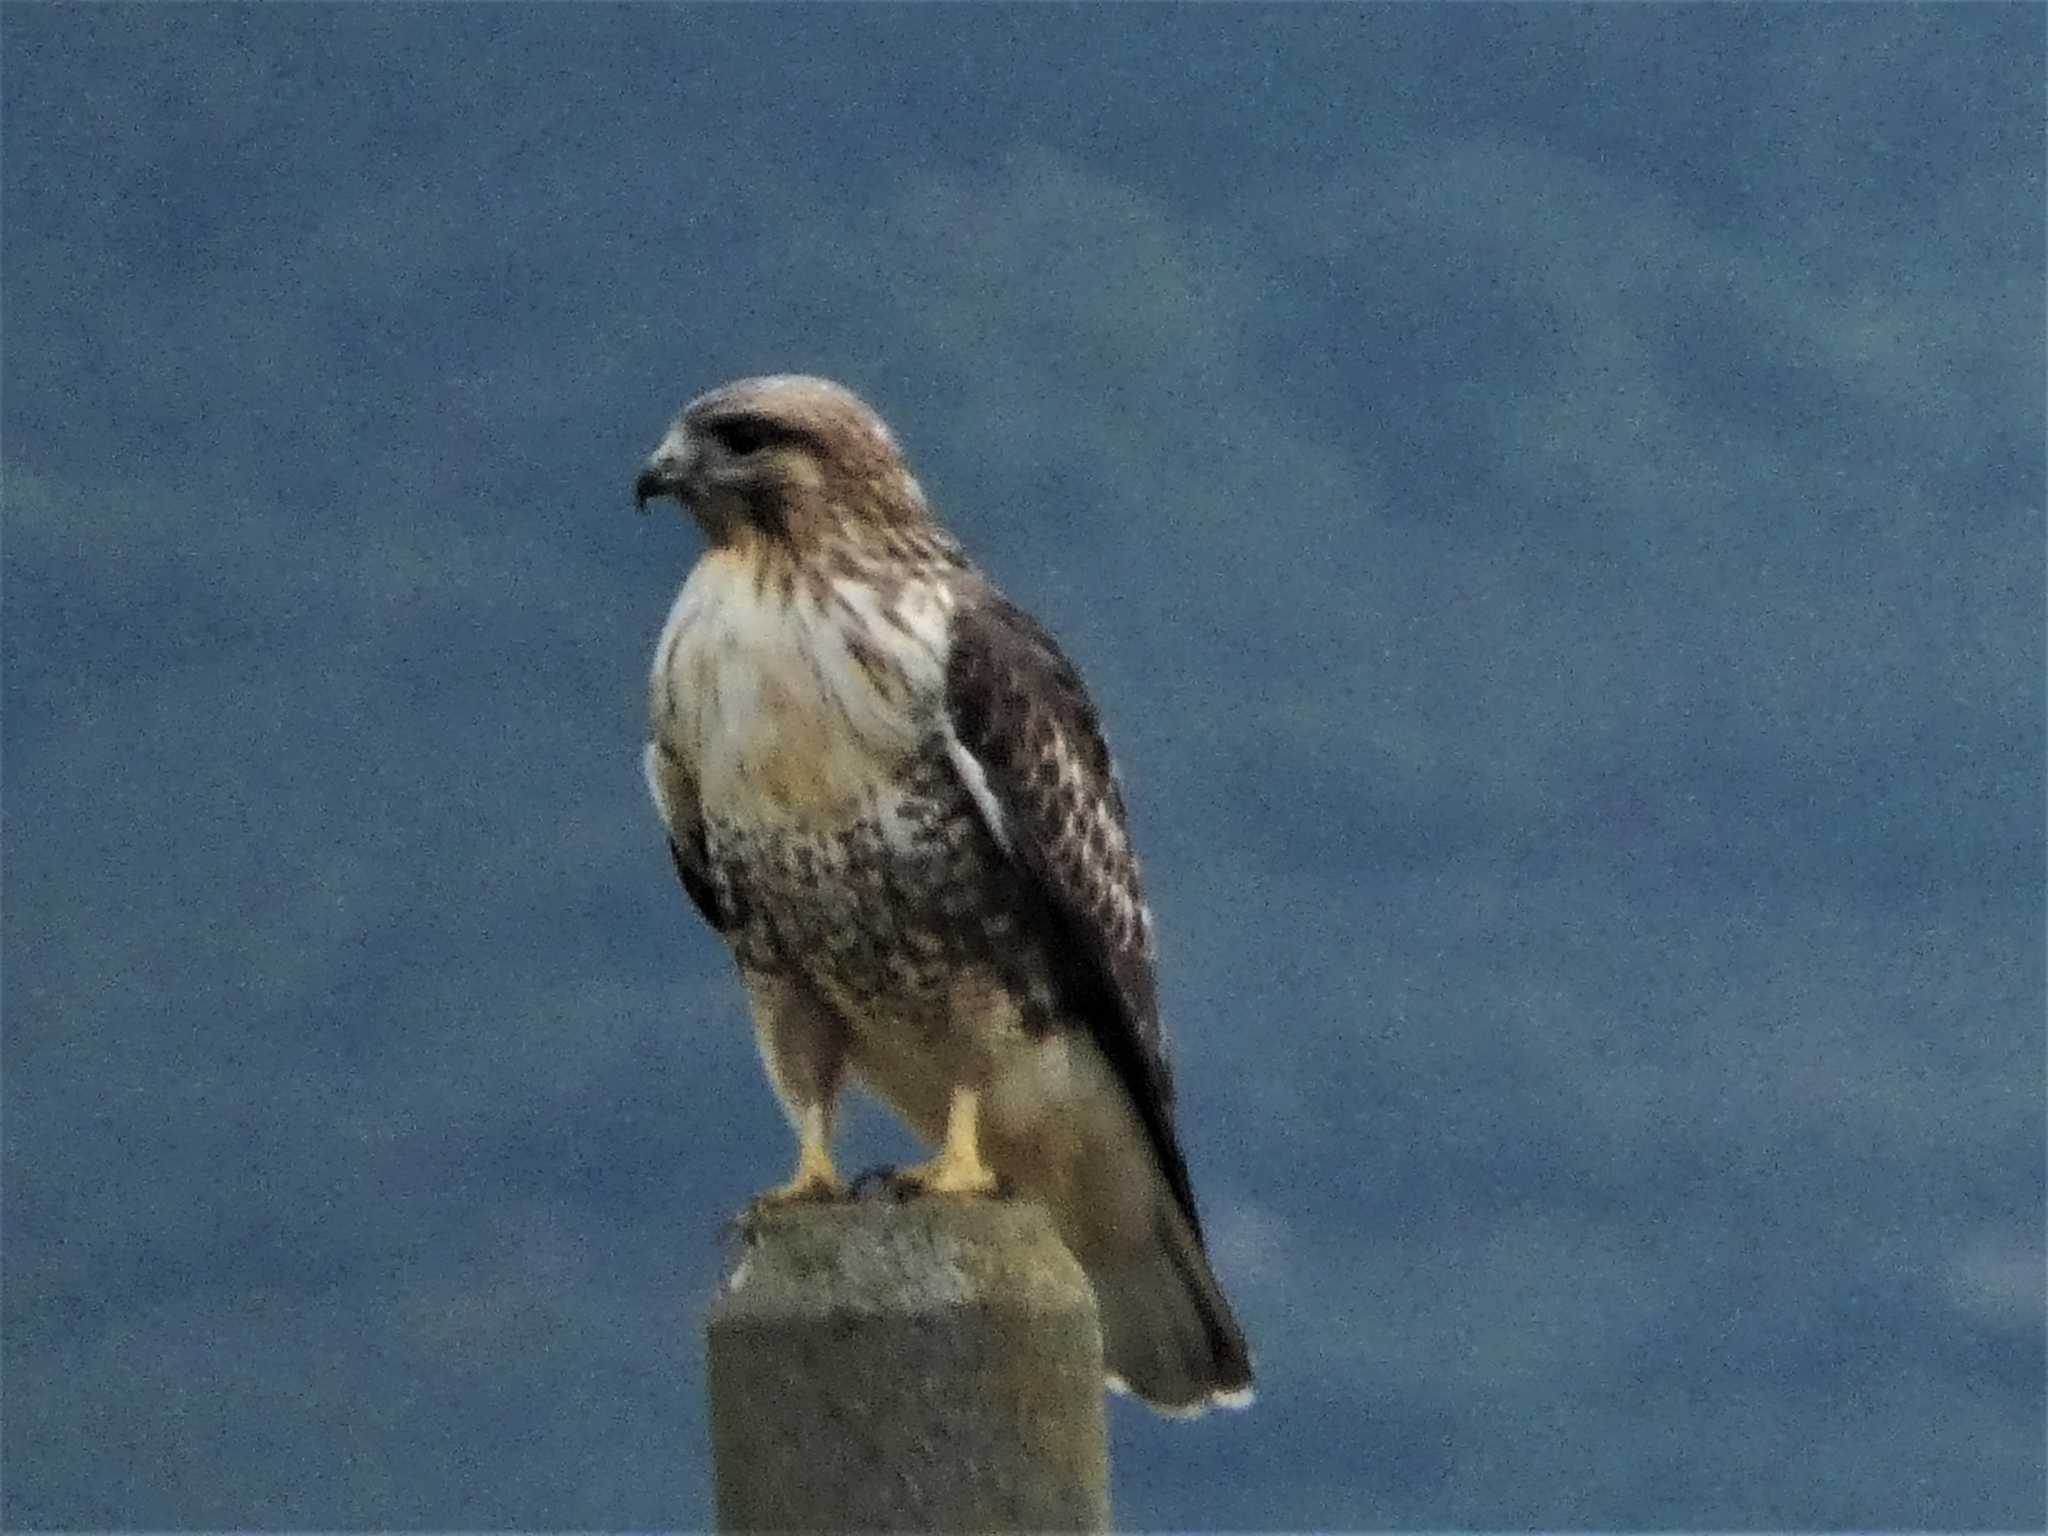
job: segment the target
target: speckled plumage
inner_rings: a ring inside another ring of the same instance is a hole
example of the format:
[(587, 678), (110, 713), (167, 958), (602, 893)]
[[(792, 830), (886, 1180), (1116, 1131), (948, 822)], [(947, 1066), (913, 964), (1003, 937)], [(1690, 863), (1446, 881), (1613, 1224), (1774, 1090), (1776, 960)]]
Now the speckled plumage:
[(763, 1059), (803, 1143), (792, 1195), (835, 1189), (828, 1153), (833, 1104), (851, 1071), (951, 1157), (979, 1155), (1021, 1194), (1044, 1201), (1098, 1291), (1110, 1372), (1160, 1407), (1179, 1412), (1248, 1396), (1250, 1373), (1242, 1336), (1209, 1267), (1173, 1120), (1172, 1090), (1158, 1018), (1151, 927), (1114, 771), (1086, 688), (1050, 636), (992, 587), (936, 522), (880, 419), (837, 385), (789, 377), (742, 381), (693, 401), (648, 464), (639, 492), (677, 495), (713, 543), (682, 588), (656, 651), (647, 773), (685, 889), (731, 946), (748, 989)]
[[(835, 831), (813, 831), (716, 816), (706, 817), (711, 882), (737, 916), (728, 939), (743, 970), (784, 972), (801, 980), (845, 1018), (856, 1037), (876, 1030), (899, 1031), (931, 1048), (951, 1028), (951, 992), (963, 967), (988, 968), (1021, 1004), (1020, 1024), (1029, 1034), (1044, 1035), (1057, 1026), (1049, 972), (1036, 946), (1018, 944), (1015, 883), (934, 736), (902, 768), (887, 816), (868, 814)], [(872, 1050), (887, 1050), (895, 1038), (885, 1035)]]

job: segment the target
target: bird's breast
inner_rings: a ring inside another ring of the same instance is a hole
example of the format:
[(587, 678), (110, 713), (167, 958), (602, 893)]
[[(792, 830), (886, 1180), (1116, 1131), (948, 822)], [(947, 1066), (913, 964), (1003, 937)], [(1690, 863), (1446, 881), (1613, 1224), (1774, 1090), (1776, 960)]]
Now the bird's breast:
[(651, 700), (656, 732), (692, 771), (706, 817), (730, 823), (761, 823), (819, 830), (845, 827), (870, 815), (929, 736), (941, 702), (950, 601), (942, 589), (889, 591), (847, 576), (781, 580), (731, 551), (712, 551), (701, 561), (679, 593), (656, 652)]

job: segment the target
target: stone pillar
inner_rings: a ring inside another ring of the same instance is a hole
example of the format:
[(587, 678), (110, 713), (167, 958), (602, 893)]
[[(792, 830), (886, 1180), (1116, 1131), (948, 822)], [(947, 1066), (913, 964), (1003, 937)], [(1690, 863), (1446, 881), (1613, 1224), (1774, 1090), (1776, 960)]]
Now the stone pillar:
[(745, 1247), (712, 1308), (707, 1331), (717, 1524), (722, 1531), (1104, 1531), (1109, 1521), (1100, 1331), (1092, 1290), (1040, 1207), (1024, 1202), (927, 1197), (778, 1207), (750, 1218)]

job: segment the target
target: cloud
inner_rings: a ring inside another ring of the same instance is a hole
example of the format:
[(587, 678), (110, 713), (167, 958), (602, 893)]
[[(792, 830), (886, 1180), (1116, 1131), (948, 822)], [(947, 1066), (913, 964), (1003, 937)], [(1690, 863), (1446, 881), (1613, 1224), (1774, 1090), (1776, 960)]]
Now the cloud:
[(2031, 1230), (2011, 1229), (1982, 1233), (1957, 1250), (1944, 1268), (1941, 1281), (1951, 1302), (1979, 1325), (2009, 1334), (2039, 1335), (2048, 1312), (2048, 1260), (2038, 1227)]

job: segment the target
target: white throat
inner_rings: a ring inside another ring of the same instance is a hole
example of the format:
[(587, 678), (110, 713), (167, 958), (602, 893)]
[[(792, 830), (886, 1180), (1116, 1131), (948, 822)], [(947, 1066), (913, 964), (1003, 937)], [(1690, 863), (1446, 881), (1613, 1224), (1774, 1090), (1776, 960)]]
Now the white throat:
[(834, 575), (823, 587), (803, 579), (786, 588), (760, 578), (756, 562), (734, 551), (713, 550), (700, 561), (678, 594), (657, 648), (650, 686), (655, 733), (692, 773), (706, 815), (826, 828), (846, 825), (873, 813), (905, 759), (922, 744), (941, 712), (953, 597), (943, 580), (909, 581), (888, 594), (851, 574)]

